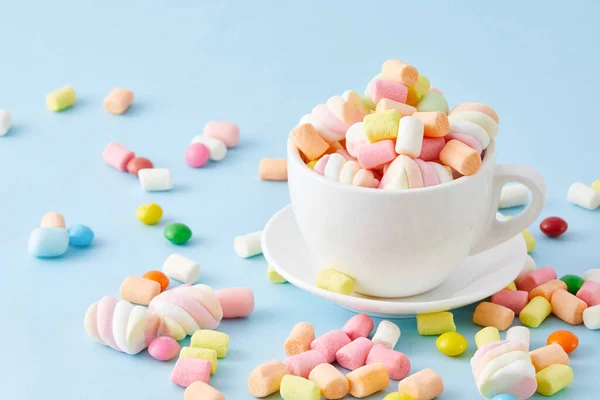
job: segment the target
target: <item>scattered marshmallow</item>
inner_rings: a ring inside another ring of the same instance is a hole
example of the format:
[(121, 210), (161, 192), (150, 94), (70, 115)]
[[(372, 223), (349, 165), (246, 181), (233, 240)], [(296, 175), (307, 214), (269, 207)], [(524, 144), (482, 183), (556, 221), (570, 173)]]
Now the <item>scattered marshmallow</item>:
[(162, 270), (168, 276), (181, 282), (188, 284), (193, 284), (197, 282), (200, 276), (200, 267), (198, 263), (179, 254), (173, 252), (164, 263)]
[(127, 171), (127, 166), (130, 161), (135, 157), (135, 154), (131, 151), (122, 146), (118, 143), (114, 142), (110, 142), (106, 147), (102, 155), (104, 161), (109, 165), (119, 170), (123, 171)]
[(0, 110), (0, 136), (3, 136), (7, 134), (10, 129), (12, 125), (12, 119), (11, 115), (8, 111), (1, 109)]
[(148, 168), (139, 170), (138, 175), (142, 189), (146, 191), (167, 191), (172, 189), (173, 187), (170, 170), (166, 168)]
[(151, 300), (161, 292), (161, 287), (158, 282), (148, 279), (132, 276), (127, 276), (120, 287), (120, 297), (124, 300), (134, 304), (146, 305), (150, 304)]
[(240, 130), (238, 125), (232, 122), (222, 121), (209, 121), (204, 127), (203, 132), (204, 136), (219, 140), (225, 144), (229, 148), (235, 147), (239, 143), (240, 137)]
[(207, 147), (209, 151), (209, 156), (210, 160), (215, 161), (220, 161), (224, 159), (227, 153), (227, 147), (224, 142), (218, 139), (213, 138), (208, 136), (202, 136), (198, 135), (192, 139), (191, 144), (201, 143)]
[(315, 337), (314, 328), (309, 322), (300, 322), (294, 326), (291, 332), (284, 342), (284, 351), (289, 356), (295, 355), (310, 350), (310, 346)]
[(115, 115), (119, 115), (124, 113), (130, 106), (133, 100), (134, 96), (133, 92), (131, 90), (123, 88), (113, 88), (104, 100), (103, 103), (104, 108), (110, 113)]
[(254, 295), (251, 289), (247, 288), (227, 288), (216, 291), (216, 296), (223, 310), (223, 318), (241, 318), (248, 317), (254, 311)]
[(600, 192), (589, 186), (582, 183), (573, 183), (570, 187), (568, 191), (568, 201), (583, 208), (590, 210), (596, 210), (600, 205)]
[(210, 374), (211, 366), (209, 361), (203, 359), (189, 358), (179, 358), (172, 372), (170, 381), (178, 385), (187, 388), (195, 382), (200, 381), (209, 384), (210, 382)]
[(236, 237), (234, 240), (234, 249), (238, 256), (243, 258), (247, 258), (252, 257), (256, 255), (262, 254), (262, 249), (261, 245), (262, 237), (262, 231), (259, 231)]
[(401, 330), (397, 325), (390, 321), (382, 320), (379, 324), (375, 333), (372, 339), (373, 343), (382, 345), (390, 349), (394, 349), (401, 335)]

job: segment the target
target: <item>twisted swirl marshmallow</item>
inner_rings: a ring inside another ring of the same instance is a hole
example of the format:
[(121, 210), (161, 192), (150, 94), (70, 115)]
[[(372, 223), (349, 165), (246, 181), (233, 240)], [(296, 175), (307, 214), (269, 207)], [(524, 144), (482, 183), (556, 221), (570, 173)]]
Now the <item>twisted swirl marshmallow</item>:
[(220, 304), (212, 288), (206, 285), (200, 284), (195, 285), (183, 285), (164, 292), (157, 296), (150, 302), (149, 309), (150, 313), (158, 315), (162, 319), (162, 323), (160, 327), (160, 334), (163, 336), (169, 336), (177, 340), (180, 340), (200, 329), (216, 329), (223, 317), (223, 312)]
[(160, 324), (160, 318), (150, 314), (145, 307), (135, 305), (123, 300), (119, 301), (111, 296), (105, 296), (99, 301), (92, 304), (87, 310), (84, 321), (84, 327), (88, 335), (100, 343), (121, 352), (129, 354), (136, 354), (144, 350), (157, 335)]

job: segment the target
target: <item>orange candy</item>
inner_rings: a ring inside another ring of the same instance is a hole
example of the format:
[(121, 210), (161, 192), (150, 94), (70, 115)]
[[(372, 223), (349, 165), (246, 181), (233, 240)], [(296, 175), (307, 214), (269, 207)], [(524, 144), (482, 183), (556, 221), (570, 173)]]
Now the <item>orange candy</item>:
[(148, 272), (143, 275), (143, 278), (151, 280), (158, 282), (161, 288), (161, 292), (165, 290), (169, 285), (170, 282), (168, 277), (163, 273), (159, 271), (153, 270)]
[(548, 338), (547, 341), (547, 345), (556, 344), (560, 345), (565, 351), (568, 354), (574, 351), (578, 346), (579, 342), (578, 337), (569, 331), (563, 330), (553, 332)]

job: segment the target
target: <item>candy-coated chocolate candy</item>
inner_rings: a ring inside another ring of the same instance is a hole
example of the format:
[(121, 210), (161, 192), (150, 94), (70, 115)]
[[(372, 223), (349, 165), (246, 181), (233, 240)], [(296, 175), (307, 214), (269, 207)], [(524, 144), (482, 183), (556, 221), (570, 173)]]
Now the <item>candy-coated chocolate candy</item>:
[(438, 337), (436, 341), (436, 347), (444, 354), (448, 356), (456, 356), (460, 355), (465, 352), (468, 346), (468, 343), (464, 336), (458, 333), (454, 332), (447, 332)]
[(153, 168), (153, 164), (149, 159), (142, 157), (134, 157), (128, 162), (126, 167), (128, 172), (137, 176), (140, 169), (141, 170), (142, 169)]
[(576, 275), (566, 275), (560, 278), (560, 280), (564, 282), (567, 286), (567, 291), (572, 294), (576, 295), (579, 290), (583, 285), (585, 281), (584, 279)]
[(192, 167), (197, 168), (204, 166), (208, 162), (209, 158), (210, 152), (207, 146), (201, 143), (194, 143), (189, 146), (185, 153), (185, 159), (188, 165)]
[(143, 276), (143, 278), (155, 281), (155, 282), (159, 283), (160, 287), (161, 287), (161, 291), (164, 291), (169, 285), (170, 281), (168, 277), (163, 273), (160, 271), (153, 270), (146, 272)]
[(549, 217), (545, 219), (540, 223), (540, 230), (548, 236), (551, 237), (557, 237), (561, 235), (567, 231), (568, 225), (566, 221), (561, 218), (557, 217)]
[(71, 226), (68, 230), (69, 240), (69, 245), (80, 246), (89, 246), (92, 242), (94, 238), (94, 232), (88, 227), (84, 225), (79, 224)]
[(147, 225), (152, 225), (157, 223), (161, 219), (163, 212), (162, 208), (158, 204), (152, 203), (147, 203), (142, 205), (137, 209), (136, 213), (136, 217), (143, 223)]
[(574, 351), (578, 347), (579, 341), (578, 337), (569, 331), (565, 330), (554, 331), (548, 338), (547, 341), (547, 345), (556, 344), (560, 345), (568, 354)]
[(171, 242), (175, 244), (180, 245), (185, 244), (192, 236), (192, 232), (190, 228), (186, 225), (182, 223), (173, 223), (164, 228), (164, 236)]

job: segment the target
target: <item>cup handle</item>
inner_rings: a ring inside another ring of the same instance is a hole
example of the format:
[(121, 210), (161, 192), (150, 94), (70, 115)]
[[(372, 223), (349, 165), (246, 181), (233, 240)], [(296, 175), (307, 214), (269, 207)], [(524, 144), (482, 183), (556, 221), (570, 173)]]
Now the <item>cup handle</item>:
[(493, 202), (492, 204), (494, 211), (498, 209), (502, 187), (507, 183), (516, 182), (524, 184), (531, 192), (531, 201), (523, 211), (512, 219), (501, 221), (496, 218), (496, 212), (490, 213), (490, 220), (488, 223), (489, 228), (483, 236), (473, 247), (470, 254), (475, 254), (484, 251), (502, 243), (527, 228), (540, 214), (544, 206), (546, 198), (546, 186), (543, 178), (534, 168), (520, 164), (502, 164), (495, 167), (493, 182)]

